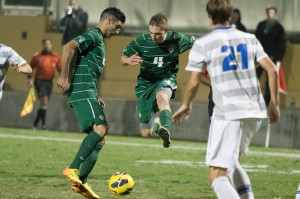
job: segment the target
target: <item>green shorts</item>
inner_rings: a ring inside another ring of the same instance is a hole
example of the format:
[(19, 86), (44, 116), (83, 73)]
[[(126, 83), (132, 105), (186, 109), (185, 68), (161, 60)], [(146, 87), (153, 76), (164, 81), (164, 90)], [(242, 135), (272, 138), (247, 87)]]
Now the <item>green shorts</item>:
[(177, 86), (176, 78), (172, 77), (170, 78), (155, 82), (151, 82), (140, 78), (139, 77), (137, 86), (135, 88), (135, 93), (137, 97), (137, 109), (138, 119), (140, 123), (148, 123), (150, 120), (152, 115), (159, 111), (159, 110), (156, 99), (156, 93), (163, 88), (170, 88), (172, 91), (172, 95), (171, 99), (175, 97), (175, 93)]
[(87, 100), (82, 100), (73, 102), (69, 105), (72, 107), (79, 122), (80, 123), (81, 131), (88, 133), (93, 130), (93, 125), (103, 125), (108, 126), (107, 123), (103, 110), (98, 101), (93, 99), (85, 99)]

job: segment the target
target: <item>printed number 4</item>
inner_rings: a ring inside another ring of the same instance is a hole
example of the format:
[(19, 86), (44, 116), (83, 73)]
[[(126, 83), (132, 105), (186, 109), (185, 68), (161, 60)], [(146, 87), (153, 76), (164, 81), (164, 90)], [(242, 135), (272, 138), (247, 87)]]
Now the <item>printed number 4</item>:
[[(225, 57), (222, 64), (223, 72), (233, 70), (237, 70), (238, 62), (237, 64), (236, 58), (236, 54), (239, 53), (241, 54), (241, 63), (242, 69), (248, 69), (248, 59), (247, 48), (247, 44), (240, 44), (236, 46), (222, 46), (221, 49), (222, 53), (227, 52), (229, 51), (229, 55)], [(234, 59), (236, 64), (233, 64), (230, 62), (234, 61)]]
[(154, 59), (153, 64), (157, 64), (159, 66), (157, 67), (162, 67), (163, 65), (163, 57), (154, 57)]

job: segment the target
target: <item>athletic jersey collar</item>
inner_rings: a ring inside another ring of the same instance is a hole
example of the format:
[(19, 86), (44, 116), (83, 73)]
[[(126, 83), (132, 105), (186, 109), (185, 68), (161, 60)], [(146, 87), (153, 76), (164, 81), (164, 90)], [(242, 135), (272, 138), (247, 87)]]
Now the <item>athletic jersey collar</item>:
[(214, 30), (225, 30), (233, 28), (232, 26), (222, 26), (218, 27), (213, 29)]

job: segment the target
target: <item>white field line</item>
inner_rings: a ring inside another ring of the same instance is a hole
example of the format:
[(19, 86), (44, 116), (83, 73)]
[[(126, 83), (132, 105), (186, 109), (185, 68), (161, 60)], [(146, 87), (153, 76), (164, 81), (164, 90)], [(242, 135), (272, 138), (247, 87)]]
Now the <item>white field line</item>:
[[(39, 140), (51, 141), (68, 142), (73, 142), (80, 143), (83, 141), (80, 139), (76, 139), (53, 137), (35, 136), (25, 135), (21, 135), (1, 134), (0, 132), (0, 138), (13, 138), (18, 139)], [(288, 158), (299, 159), (300, 159), (300, 153), (280, 153), (270, 152), (254, 151), (250, 151), (249, 155), (260, 156), (284, 157)], [(130, 146), (140, 147), (161, 148), (161, 144), (150, 144), (126, 142), (122, 142), (106, 141), (107, 144), (117, 145)], [(204, 151), (207, 149), (204, 147), (184, 146), (171, 146), (171, 149), (189, 150), (200, 151)]]
[[(161, 164), (170, 165), (176, 165), (194, 167), (207, 167), (205, 162), (200, 162), (202, 161), (197, 162), (193, 161), (171, 160), (137, 160), (136, 163), (139, 164), (156, 164), (163, 165)], [(252, 172), (267, 173), (286, 174), (300, 174), (300, 170), (270, 170), (268, 165), (252, 165), (244, 164), (246, 165), (242, 165), (246, 172)]]

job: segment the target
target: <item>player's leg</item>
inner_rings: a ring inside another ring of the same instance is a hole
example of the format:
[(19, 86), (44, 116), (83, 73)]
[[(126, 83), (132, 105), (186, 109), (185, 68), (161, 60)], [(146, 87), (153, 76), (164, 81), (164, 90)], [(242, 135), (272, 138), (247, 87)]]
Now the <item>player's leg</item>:
[(80, 123), (82, 131), (88, 132), (88, 135), (84, 138), (78, 151), (74, 159), (68, 168), (64, 170), (63, 174), (73, 182), (79, 184), (83, 183), (78, 176), (78, 170), (80, 166), (88, 157), (95, 149), (97, 145), (107, 133), (108, 129), (107, 124), (102, 109), (99, 104), (97, 100), (83, 100), (85, 101), (75, 102), (71, 104), (76, 115)]
[(172, 121), (172, 114), (169, 101), (172, 95), (172, 89), (168, 87), (163, 87), (165, 88), (161, 88), (156, 94), (156, 99), (159, 110), (159, 119), (161, 126), (158, 130), (158, 133), (164, 142), (163, 145), (165, 148), (170, 147), (171, 142), (170, 139), (170, 133)]
[(298, 189), (297, 190), (295, 199), (300, 199), (300, 184), (299, 182)]
[(38, 127), (39, 121), (40, 121), (42, 117), (43, 111), (41, 107), (42, 101), (42, 99), (41, 99), (43, 96), (41, 81), (36, 79), (34, 82), (35, 89), (36, 89), (39, 100), (39, 110), (38, 108), (37, 112), (33, 125), (33, 129), (37, 129)]
[(46, 130), (46, 118), (47, 110), (48, 100), (48, 96), (42, 96), (39, 98), (40, 106), (39, 110), (40, 112), (40, 118), (42, 122), (42, 129), (45, 130)]
[[(230, 178), (236, 189), (242, 199), (253, 199), (254, 195), (252, 189), (250, 180), (247, 174), (241, 165), (237, 163), (234, 168), (228, 169), (228, 177)], [(247, 154), (248, 152), (248, 148), (250, 144), (252, 138), (256, 133), (260, 127), (261, 125), (262, 120), (258, 119), (246, 119), (241, 121), (241, 129), (243, 134), (242, 135), (240, 147), (240, 155), (243, 154)]]
[(235, 166), (238, 162), (240, 143), (241, 138), (240, 127), (240, 121), (228, 121), (221, 119), (217, 119), (213, 116), (211, 122), (206, 155), (206, 163), (209, 167), (210, 177), (210, 181), (215, 192), (218, 198), (240, 198), (237, 192), (230, 182), (227, 176), (227, 169)]
[(40, 98), (41, 102), (40, 100), (40, 106), (42, 110), (41, 121), (42, 119), (42, 129), (44, 130), (48, 129), (46, 127), (46, 121), (47, 109), (49, 100), (52, 90), (52, 82), (50, 81), (44, 81), (43, 84), (43, 91), (42, 95), (44, 95)]
[(240, 164), (237, 164), (234, 168), (228, 169), (227, 173), (229, 178), (234, 186), (239, 195), (241, 199), (254, 199), (254, 194), (253, 194), (251, 185), (250, 180), (247, 174), (243, 168)]
[(154, 133), (159, 133), (157, 132), (161, 125), (158, 116), (157, 118), (157, 114), (153, 114), (155, 115), (152, 115), (149, 121), (147, 122), (140, 123), (140, 128), (142, 137), (148, 137), (152, 135)]

